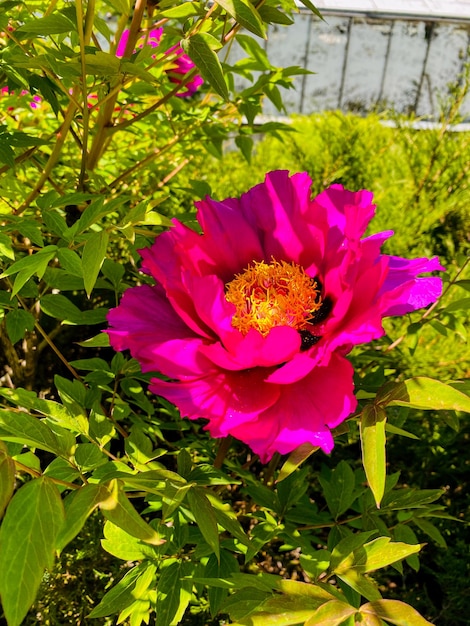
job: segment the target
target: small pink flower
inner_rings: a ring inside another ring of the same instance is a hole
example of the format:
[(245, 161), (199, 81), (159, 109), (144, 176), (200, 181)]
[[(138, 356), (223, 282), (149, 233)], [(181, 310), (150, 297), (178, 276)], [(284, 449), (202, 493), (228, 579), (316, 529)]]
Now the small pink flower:
[[(165, 71), (170, 81), (178, 85), (182, 83), (182, 80), (195, 66), (191, 59), (183, 51), (179, 45), (175, 45), (167, 50), (165, 54), (175, 56), (172, 68)], [(163, 34), (163, 28), (159, 28), (150, 30), (147, 38), (142, 37), (137, 43), (137, 47), (142, 49), (145, 44), (155, 48), (159, 46), (161, 38)], [(197, 75), (184, 86), (186, 90), (177, 93), (177, 97), (189, 97), (195, 94), (204, 81), (201, 76)], [(116, 50), (116, 56), (121, 58), (124, 54), (129, 36), (129, 29), (123, 31)]]
[(154, 284), (127, 289), (118, 307), (108, 315), (110, 344), (117, 350), (129, 349), (145, 372), (160, 372), (170, 380), (151, 379), (150, 390), (177, 405), (183, 417), (208, 419), (206, 427), (215, 438), (231, 435), (248, 444), (265, 462), (277, 451), (284, 455), (307, 441), (329, 453), (334, 446), (331, 431), (356, 410), (352, 366), (345, 356), (354, 346), (383, 336), (382, 318), (391, 315), (401, 315), (434, 302), (441, 293), (441, 279), (418, 274), (443, 269), (437, 259), (408, 259), (380, 254), (381, 244), (394, 233), (390, 231), (361, 239), (375, 211), (370, 191), (351, 192), (336, 184), (311, 200), (311, 180), (305, 172), (291, 176), (285, 171), (273, 171), (262, 182), (237, 199), (232, 197), (220, 202), (208, 198), (196, 203), (201, 235), (174, 219), (174, 228), (158, 236), (152, 247), (142, 250), (143, 270), (154, 278)]
[[(42, 101), (41, 97), (37, 95), (33, 95), (29, 103), (31, 108), (35, 109), (39, 108)], [(4, 96), (8, 96), (15, 97), (15, 91), (11, 91), (8, 86), (5, 86), (0, 89), (0, 93)], [(30, 92), (28, 90), (22, 89), (19, 95), (22, 97), (26, 96), (30, 96)], [(12, 107), (8, 107), (8, 110), (14, 110), (15, 107), (11, 106)]]

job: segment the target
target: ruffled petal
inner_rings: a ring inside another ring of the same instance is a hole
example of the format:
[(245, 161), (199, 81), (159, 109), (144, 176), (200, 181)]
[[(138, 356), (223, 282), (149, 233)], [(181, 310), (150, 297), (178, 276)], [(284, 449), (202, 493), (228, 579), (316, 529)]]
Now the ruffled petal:
[(333, 440), (330, 430), (339, 424), (355, 410), (357, 402), (353, 392), (353, 367), (345, 358), (334, 354), (327, 367), (318, 367), (300, 382), (280, 387), (281, 394), (278, 400), (270, 408), (259, 414), (256, 420), (231, 429), (230, 434), (248, 444), (252, 450), (258, 454), (263, 462), (268, 461), (275, 452), (287, 454), (302, 444), (307, 442), (320, 447), (327, 453), (332, 452)]
[(429, 258), (406, 259), (394, 256), (387, 256), (389, 272), (378, 295), (381, 304), (382, 316), (389, 316), (403, 315), (412, 311), (425, 307), (434, 302), (439, 298), (442, 292), (442, 282), (440, 278), (434, 277), (418, 277), (419, 274), (435, 271), (446, 271), (441, 265), (437, 257)]
[(202, 377), (182, 382), (167, 382), (156, 379), (151, 380), (150, 391), (165, 398), (177, 406), (182, 416), (192, 419), (203, 418), (208, 420), (207, 428), (213, 437), (224, 437), (230, 434), (232, 429), (249, 422), (262, 412), (277, 402), (280, 394), (279, 390), (276, 386), (264, 384), (266, 372), (263, 368), (248, 371), (232, 372), (208, 368), (206, 375)]
[(167, 376), (182, 379), (204, 373), (210, 363), (199, 351), (204, 341), (187, 327), (168, 302), (161, 287), (145, 285), (126, 290), (118, 307), (109, 311), (107, 319), (110, 325), (107, 331), (111, 345), (116, 350), (130, 350), (132, 356), (140, 362), (142, 371), (159, 371)]

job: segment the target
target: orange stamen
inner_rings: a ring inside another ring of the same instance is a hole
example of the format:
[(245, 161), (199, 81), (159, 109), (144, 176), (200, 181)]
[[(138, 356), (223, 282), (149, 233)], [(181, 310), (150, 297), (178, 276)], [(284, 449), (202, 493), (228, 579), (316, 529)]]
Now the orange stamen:
[(296, 264), (283, 261), (279, 262), (273, 259), (271, 263), (259, 262), (255, 261), (226, 285), (225, 299), (236, 306), (236, 311), (232, 319), (232, 326), (238, 329), (244, 336), (253, 327), (265, 337), (274, 326), (289, 326), (297, 330), (307, 329), (310, 317), (322, 306), (322, 300), (320, 294), (321, 288), (317, 280), (306, 274), (302, 267)]

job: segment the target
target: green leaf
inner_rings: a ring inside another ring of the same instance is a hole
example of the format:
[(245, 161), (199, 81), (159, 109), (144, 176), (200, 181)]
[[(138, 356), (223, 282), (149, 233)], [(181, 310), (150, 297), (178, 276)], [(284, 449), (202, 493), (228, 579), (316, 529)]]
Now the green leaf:
[(366, 405), (362, 411), (360, 429), (363, 464), (368, 482), (374, 496), (377, 508), (380, 508), (380, 504), (384, 494), (386, 473), (386, 454), (385, 450), (386, 438), (385, 434), (386, 416), (385, 411), (380, 407), (373, 405)]
[(7, 448), (4, 443), (0, 440), (0, 520), (15, 490), (15, 464), (12, 458), (9, 456)]
[(36, 393), (28, 391), (19, 387), (18, 389), (0, 389), (0, 394), (16, 405), (20, 407), (39, 412), (43, 415), (50, 418), (60, 426), (81, 434), (87, 434), (88, 430), (88, 425), (86, 417), (78, 412), (69, 412), (64, 405), (51, 400), (47, 400), (37, 397)]
[(323, 18), (320, 12), (314, 5), (310, 0), (300, 0), (301, 3), (318, 17), (323, 20)]
[(400, 542), (392, 542), (389, 537), (379, 537), (355, 551), (355, 557), (353, 567), (362, 573), (368, 573), (387, 566), (403, 559), (420, 551), (422, 545), (418, 544), (412, 545)]
[(434, 524), (427, 520), (422, 518), (415, 515), (413, 518), (413, 522), (426, 534), (441, 547), (446, 548), (447, 544), (444, 538), (440, 532)]
[(110, 343), (109, 342), (109, 336), (105, 333), (101, 333), (87, 340), (81, 342), (77, 342), (77, 344), (83, 347), (109, 347)]
[(296, 448), (289, 456), (281, 468), (278, 475), (277, 480), (278, 483), (286, 479), (291, 474), (308, 458), (315, 452), (321, 448), (313, 446), (309, 443), (305, 443)]
[(105, 257), (109, 238), (108, 232), (102, 231), (94, 233), (88, 238), (84, 247), (82, 260), (85, 290), (89, 298), (96, 282), (100, 269)]
[(12, 168), (15, 166), (15, 154), (9, 142), (7, 142), (4, 135), (0, 135), (0, 162)]
[(0, 279), (17, 273), (11, 296), (12, 297), (17, 293), (33, 275), (37, 275), (41, 279), (51, 259), (55, 257), (57, 250), (57, 246), (46, 246), (46, 247), (34, 254), (22, 258), (14, 263), (1, 274)]
[(14, 344), (24, 338), (26, 331), (32, 331), (35, 326), (35, 317), (30, 313), (22, 309), (15, 309), (8, 312), (5, 317), (6, 330), (11, 342)]
[(221, 46), (218, 41), (213, 37), (207, 34), (197, 33), (187, 39), (181, 40), (181, 45), (184, 51), (191, 59), (195, 64), (202, 76), (224, 100), (229, 100), (229, 95), (222, 68), (216, 53), (213, 48), (217, 49)]
[(125, 494), (119, 481), (115, 480), (109, 482), (107, 486), (102, 485), (107, 491), (107, 498), (101, 501), (99, 506), (105, 517), (111, 522), (132, 536), (152, 545), (161, 545), (164, 541), (160, 537), (157, 532), (142, 519), (130, 502)]
[(71, 452), (68, 441), (64, 440), (54, 433), (44, 421), (32, 416), (28, 413), (21, 411), (15, 412), (3, 409), (0, 409), (0, 434), (3, 439), (20, 443), (32, 447), (37, 447), (59, 456), (69, 456)]
[(54, 14), (27, 22), (23, 25), (16, 29), (16, 32), (27, 33), (25, 34), (47, 35), (67, 33), (77, 29), (75, 26), (68, 18), (60, 14), (56, 13)]
[(397, 600), (382, 599), (375, 601), (366, 603), (360, 607), (360, 612), (365, 615), (369, 614), (378, 616), (379, 618), (397, 626), (432, 626), (432, 624), (425, 619), (414, 609), (405, 603)]
[(336, 519), (350, 507), (357, 496), (354, 490), (355, 484), (354, 474), (349, 464), (344, 461), (340, 461), (336, 468), (331, 472), (331, 476), (329, 480), (322, 476), (319, 476), (320, 483), (323, 489), (324, 495), (332, 516)]
[(11, 238), (4, 234), (0, 232), (0, 255), (13, 260), (15, 259), (14, 251), (13, 251)]
[(161, 568), (157, 588), (156, 612), (159, 626), (170, 626), (177, 613), (179, 607), (181, 587), (181, 575), (180, 571), (181, 563), (174, 562), (165, 567)]
[(429, 410), (442, 410), (446, 409), (470, 412), (470, 397), (448, 384), (443, 383), (437, 380), (425, 377), (415, 377), (388, 387), (382, 398), (379, 394), (377, 398), (383, 405), (398, 406), (407, 406), (420, 409)]
[(317, 626), (321, 624), (321, 626), (338, 626), (344, 622), (348, 618), (357, 612), (356, 608), (355, 608), (350, 605), (335, 599), (327, 602), (317, 609), (313, 615), (305, 622), (305, 626)]
[[(219, 563), (214, 553), (210, 556), (204, 570), (204, 577), (218, 579), (230, 578), (230, 574), (239, 572), (239, 565), (233, 554), (225, 550), (221, 550)], [(223, 588), (213, 586), (209, 586), (208, 594), (211, 616), (215, 617), (219, 611), (222, 603), (228, 595), (228, 591)]]
[(127, 572), (123, 578), (109, 591), (104, 595), (101, 601), (91, 612), (87, 617), (94, 618), (105, 617), (119, 612), (134, 602), (135, 598), (133, 592), (136, 586), (138, 580), (145, 572), (149, 563), (142, 563)]
[(171, 19), (186, 19), (201, 14), (201, 8), (198, 3), (188, 2), (183, 2), (183, 3), (163, 11), (159, 11), (159, 16)]
[(60, 552), (69, 542), (73, 540), (83, 527), (87, 518), (98, 506), (102, 499), (106, 497), (107, 493), (103, 493), (103, 488), (99, 485), (89, 483), (72, 492), (64, 501), (65, 511), (65, 518), (64, 523), (59, 533), (56, 544), (57, 550)]
[(255, 8), (246, 0), (214, 0), (242, 26), (259, 37), (266, 39), (265, 27), (259, 14)]
[(110, 554), (125, 561), (135, 561), (147, 559), (154, 560), (157, 556), (155, 547), (145, 543), (138, 539), (130, 535), (120, 528), (108, 520), (104, 526), (104, 539), (101, 540), (102, 547)]
[(344, 537), (346, 538), (341, 539), (333, 549), (331, 555), (331, 571), (335, 571), (340, 568), (341, 564), (357, 549), (364, 545), (364, 544), (371, 536), (377, 532), (376, 530), (371, 530)]
[(248, 587), (235, 591), (235, 593), (229, 596), (222, 606), (220, 611), (228, 613), (232, 620), (239, 621), (251, 614), (271, 596), (270, 592), (264, 591), (254, 588), (246, 588)]
[(218, 560), (220, 559), (220, 553), (219, 538), (216, 517), (212, 506), (203, 491), (195, 487), (187, 495), (187, 499), (196, 522), (205, 540), (213, 550)]
[(51, 568), (53, 564), (56, 539), (64, 518), (64, 511), (59, 492), (53, 483), (44, 477), (27, 483), (16, 492), (7, 510), (0, 531), (0, 552), (2, 556), (2, 566), (0, 570), (0, 592), (4, 612), (9, 626), (19, 626), (34, 601), (46, 567)]

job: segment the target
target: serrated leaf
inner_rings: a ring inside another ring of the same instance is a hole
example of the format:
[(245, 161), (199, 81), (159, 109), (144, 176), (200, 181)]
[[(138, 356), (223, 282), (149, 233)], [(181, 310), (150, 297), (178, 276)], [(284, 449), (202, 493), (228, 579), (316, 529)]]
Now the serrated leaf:
[(155, 530), (145, 522), (132, 505), (123, 490), (121, 484), (114, 479), (102, 487), (107, 490), (107, 498), (102, 500), (99, 505), (103, 514), (108, 520), (116, 525), (132, 536), (152, 545), (160, 545), (164, 542)]
[(356, 613), (356, 609), (350, 605), (335, 599), (327, 602), (317, 609), (313, 615), (305, 622), (305, 626), (317, 626), (321, 624), (321, 626), (338, 626), (344, 622), (348, 618)]
[(259, 14), (252, 4), (245, 0), (215, 0), (222, 8), (242, 26), (249, 31), (262, 38), (266, 39), (265, 27)]
[(100, 269), (105, 257), (109, 238), (109, 236), (107, 232), (103, 230), (92, 234), (87, 240), (83, 250), (82, 261), (85, 290), (89, 298), (95, 285)]
[(14, 344), (24, 338), (26, 332), (34, 330), (35, 324), (35, 317), (30, 313), (22, 309), (15, 309), (8, 312), (5, 316), (5, 321), (7, 333), (12, 344)]
[(385, 449), (386, 439), (385, 435), (386, 415), (383, 409), (374, 405), (366, 405), (362, 412), (360, 426), (360, 430), (362, 453), (362, 460), (368, 482), (374, 496), (377, 508), (380, 508), (380, 504), (384, 494), (386, 473), (386, 454)]
[(229, 95), (222, 68), (216, 53), (214, 51), (213, 47), (221, 47), (217, 40), (209, 35), (197, 33), (187, 39), (181, 40), (181, 46), (195, 64), (202, 76), (224, 100), (229, 100)]
[(205, 494), (197, 488), (193, 488), (186, 496), (190, 506), (191, 511), (200, 530), (205, 540), (213, 550), (218, 560), (220, 559), (220, 552), (219, 537), (216, 518), (213, 507)]
[(375, 615), (389, 623), (399, 626), (432, 626), (431, 622), (429, 622), (418, 613), (415, 609), (403, 602), (396, 600), (381, 599), (376, 601), (366, 603), (360, 607), (361, 614), (370, 614)]
[(382, 405), (399, 406), (407, 406), (420, 409), (429, 410), (456, 410), (470, 412), (470, 397), (448, 384), (443, 383), (437, 380), (425, 377), (416, 377), (396, 384), (392, 386), (388, 385), (384, 392), (383, 397), (378, 396)]
[(12, 499), (5, 515), (0, 531), (0, 552), (2, 556), (2, 566), (0, 570), (0, 592), (4, 612), (9, 626), (19, 626), (34, 601), (46, 567), (52, 568), (56, 539), (64, 518), (64, 511), (59, 492), (52, 482), (45, 477), (32, 480), (19, 489)]

